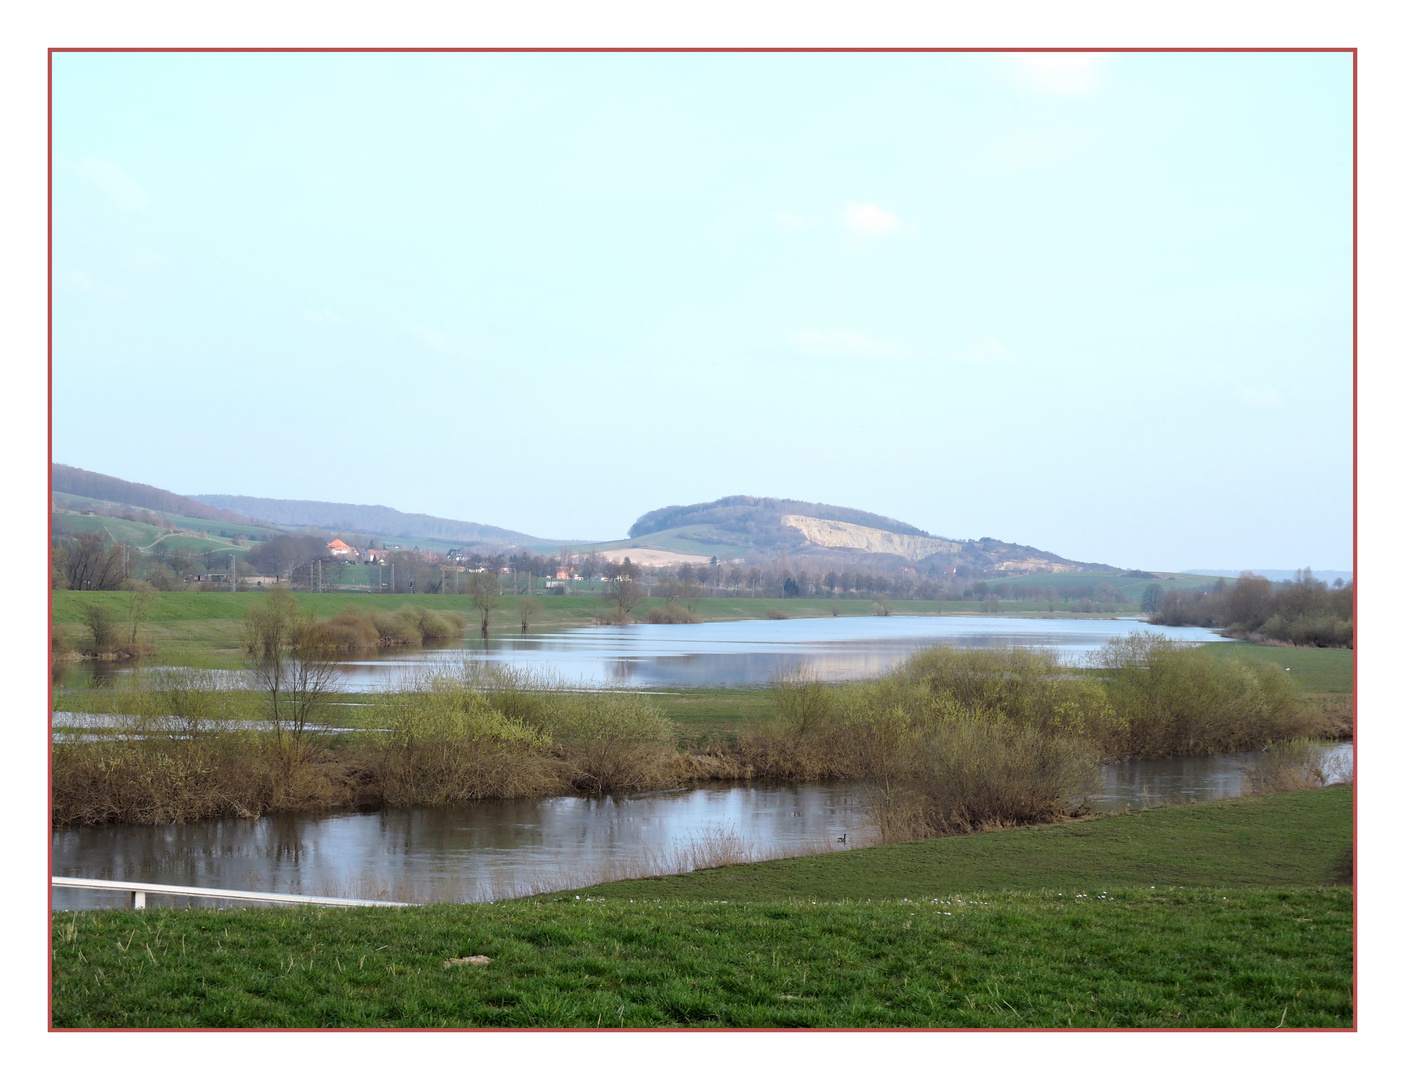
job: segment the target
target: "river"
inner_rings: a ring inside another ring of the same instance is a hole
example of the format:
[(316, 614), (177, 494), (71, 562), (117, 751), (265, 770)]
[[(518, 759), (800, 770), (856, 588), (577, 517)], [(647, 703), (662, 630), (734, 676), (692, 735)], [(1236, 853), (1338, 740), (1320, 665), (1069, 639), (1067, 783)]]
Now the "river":
[[(332, 814), (281, 814), (253, 820), (221, 819), (176, 825), (54, 830), (52, 848), (54, 875), (299, 894), (428, 901), (482, 901), (556, 888), (579, 888), (611, 878), (684, 871), (723, 855), (742, 861), (838, 850), (875, 842), (860, 785), (807, 784), (792, 786), (715, 787), (600, 798), (568, 797), (490, 801), (443, 808)], [(1094, 810), (1106, 811), (1232, 797), (1245, 791), (1245, 773), (1262, 755), (1244, 753), (1123, 762), (1103, 766), (1100, 789), (1088, 798)], [(55, 908), (122, 906), (124, 894), (55, 889)], [(1351, 743), (1331, 747), (1325, 763), (1335, 779), (1350, 778), (1353, 758)]]

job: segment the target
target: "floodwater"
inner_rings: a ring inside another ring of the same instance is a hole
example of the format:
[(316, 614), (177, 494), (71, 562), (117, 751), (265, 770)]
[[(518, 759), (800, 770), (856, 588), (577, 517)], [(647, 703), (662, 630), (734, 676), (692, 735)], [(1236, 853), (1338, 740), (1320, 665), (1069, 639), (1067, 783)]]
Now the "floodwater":
[[(809, 784), (793, 786), (736, 786), (599, 798), (569, 797), (493, 801), (442, 808), (335, 814), (285, 814), (253, 820), (223, 819), (177, 825), (55, 830), (52, 837), (53, 875), (246, 890), (418, 901), (479, 901), (559, 888), (579, 888), (611, 878), (683, 871), (723, 856), (739, 861), (836, 850), (875, 842), (860, 785)], [(1116, 763), (1102, 768), (1102, 790), (1089, 796), (1095, 809), (1103, 811), (1233, 797), (1246, 791), (1245, 771), (1262, 755), (1257, 753)], [(123, 906), (125, 894), (55, 888), (55, 908)], [(1351, 778), (1353, 746), (1346, 742), (1329, 748), (1324, 763), (1336, 779)], [(151, 905), (169, 902), (153, 894)]]
[[(473, 639), (466, 644), (347, 662), (342, 668), (348, 690), (367, 691), (381, 688), (406, 673), (441, 663), (457, 664), (466, 658), (551, 674), (573, 683), (643, 687), (765, 684), (778, 675), (803, 666), (825, 681), (877, 677), (913, 651), (939, 643), (964, 647), (1029, 647), (1055, 650), (1067, 662), (1079, 662), (1112, 638), (1148, 628), (1135, 618), (1083, 619), (951, 615), (747, 620), (678, 625), (635, 624), (623, 627), (594, 627)], [(1212, 630), (1195, 627), (1155, 627), (1155, 631), (1177, 641), (1208, 642), (1223, 640)]]

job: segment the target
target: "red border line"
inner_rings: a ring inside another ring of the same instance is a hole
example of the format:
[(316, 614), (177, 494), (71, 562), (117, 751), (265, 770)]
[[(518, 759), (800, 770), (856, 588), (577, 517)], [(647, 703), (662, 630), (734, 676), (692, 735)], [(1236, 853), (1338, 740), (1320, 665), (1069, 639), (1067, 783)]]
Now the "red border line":
[(1352, 797), (1352, 857), (1353, 1031), (1359, 1030), (1359, 978), (1358, 967), (1360, 951), (1356, 853), (1358, 849), (1359, 805), (1358, 773), (1360, 757), (1358, 657), (1359, 635), (1359, 492), (1359, 422), (1358, 418), (1359, 376), (1358, 301), (1359, 297), (1358, 244), (1359, 201), (1358, 196), (1358, 77), (1359, 55), (1353, 48), (1352, 53), (1352, 463), (1352, 566), (1353, 573), (1352, 726), (1353, 750)]
[[(51, 703), (47, 713), (46, 778), (48, 793), (48, 811), (52, 829), (53, 777), (53, 635), (53, 600), (52, 575), (53, 525), (52, 514), (53, 500), (52, 475), (53, 447), (53, 136), (53, 50), (49, 50), (47, 61), (47, 243), (47, 432), (46, 504), (45, 508), (46, 532), (44, 563), (47, 573), (47, 628), (50, 646), (46, 668), (45, 697)], [(51, 830), (48, 844), (46, 890), (49, 939), (52, 942), (53, 902), (53, 844)], [(53, 1011), (53, 950), (49, 947), (46, 951), (48, 1006), (51, 1031)]]

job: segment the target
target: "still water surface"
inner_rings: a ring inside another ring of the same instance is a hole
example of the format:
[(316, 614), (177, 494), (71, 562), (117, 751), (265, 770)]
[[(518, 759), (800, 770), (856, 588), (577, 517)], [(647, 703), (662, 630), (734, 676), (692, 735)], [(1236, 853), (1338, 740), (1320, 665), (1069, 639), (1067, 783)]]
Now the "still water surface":
[[(723, 847), (753, 859), (832, 850), (874, 842), (860, 785), (808, 784), (789, 787), (738, 787), (660, 792), (629, 797), (518, 799), (439, 808), (328, 815), (290, 814), (251, 820), (227, 819), (163, 826), (122, 826), (54, 831), (52, 841), (54, 875), (303, 894), (422, 900), (485, 900), (552, 888), (580, 887), (612, 877), (690, 869), (701, 848)], [(1245, 771), (1262, 755), (1239, 754), (1126, 762), (1105, 766), (1092, 804), (1102, 811), (1232, 797), (1245, 792)], [(122, 907), (123, 894), (55, 889), (54, 907)], [(1339, 780), (1351, 776), (1353, 747), (1346, 742), (1330, 749), (1326, 764)]]
[[(537, 671), (548, 671), (573, 683), (651, 687), (687, 685), (750, 685), (767, 683), (777, 674), (803, 665), (825, 680), (877, 677), (913, 651), (935, 644), (975, 647), (1021, 646), (1056, 650), (1066, 662), (1079, 662), (1114, 637), (1149, 628), (1140, 619), (1056, 619), (954, 615), (746, 620), (683, 625), (636, 624), (624, 627), (594, 627), (494, 637), (453, 646), (349, 662), (342, 667), (350, 690), (374, 690), (403, 673), (431, 665), (470, 658)], [(1177, 641), (1208, 642), (1224, 640), (1212, 630), (1195, 627), (1155, 627), (1155, 631)]]

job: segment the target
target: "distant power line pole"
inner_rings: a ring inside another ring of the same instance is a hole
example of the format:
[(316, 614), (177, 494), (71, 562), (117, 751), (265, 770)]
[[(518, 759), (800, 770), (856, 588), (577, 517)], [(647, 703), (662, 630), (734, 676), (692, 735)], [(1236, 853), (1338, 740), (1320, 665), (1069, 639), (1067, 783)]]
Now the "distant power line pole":
[(237, 576), (236, 556), (231, 552), (230, 559), (230, 570), (231, 592), (237, 592)]

